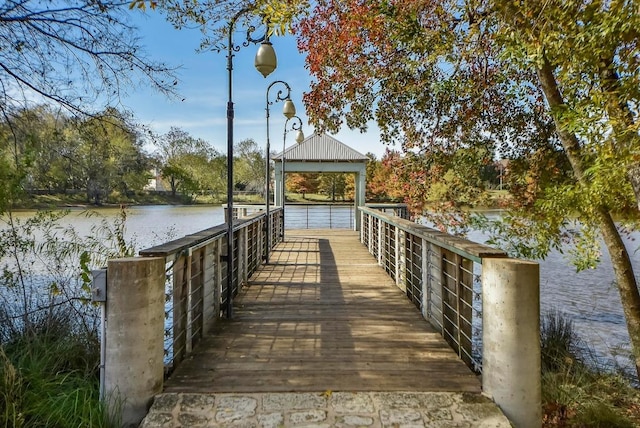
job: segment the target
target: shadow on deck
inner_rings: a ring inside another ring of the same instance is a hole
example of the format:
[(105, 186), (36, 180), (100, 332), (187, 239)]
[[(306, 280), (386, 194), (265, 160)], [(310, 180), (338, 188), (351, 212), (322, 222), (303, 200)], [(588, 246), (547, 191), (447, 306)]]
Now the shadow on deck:
[(425, 391), (480, 392), (480, 381), (455, 354), (441, 337), (424, 319), (358, 240), (357, 232), (334, 230), (287, 231), (285, 242), (279, 244), (271, 255), (270, 264), (261, 266), (235, 300), (236, 309), (232, 320), (220, 320), (202, 340), (191, 357), (184, 361), (165, 383), (165, 392), (210, 393), (306, 392), (317, 391)]

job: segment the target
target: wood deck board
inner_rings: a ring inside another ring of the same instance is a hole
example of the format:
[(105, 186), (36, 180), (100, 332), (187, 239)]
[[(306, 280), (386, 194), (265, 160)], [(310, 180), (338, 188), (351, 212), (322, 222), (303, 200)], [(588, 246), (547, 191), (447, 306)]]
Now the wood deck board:
[(271, 264), (261, 267), (235, 299), (234, 320), (219, 320), (201, 341), (193, 355), (182, 363), (164, 385), (167, 392), (209, 392), (358, 391), (451, 391), (480, 392), (480, 382), (433, 329), (360, 243), (354, 231), (287, 231), (285, 242), (278, 245), (270, 258)]

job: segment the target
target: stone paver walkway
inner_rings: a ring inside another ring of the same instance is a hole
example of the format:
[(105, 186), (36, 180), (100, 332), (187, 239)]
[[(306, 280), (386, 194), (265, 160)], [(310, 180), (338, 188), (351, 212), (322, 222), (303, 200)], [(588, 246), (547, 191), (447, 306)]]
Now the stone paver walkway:
[(419, 392), (327, 392), (321, 393), (266, 393), (244, 394), (219, 393), (213, 394), (167, 393), (157, 396), (150, 411), (139, 428), (210, 427), (274, 428), (279, 427), (345, 427), (398, 428), (402, 427), (459, 428), (511, 428), (510, 423), (494, 403), (477, 393)]

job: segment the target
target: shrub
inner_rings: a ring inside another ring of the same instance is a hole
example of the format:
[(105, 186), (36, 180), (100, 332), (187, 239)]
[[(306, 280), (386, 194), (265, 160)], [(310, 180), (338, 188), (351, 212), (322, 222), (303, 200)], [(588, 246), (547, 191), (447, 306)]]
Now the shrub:
[(551, 312), (544, 315), (541, 321), (541, 348), (543, 423), (544, 427), (571, 427), (582, 428), (593, 427), (622, 428), (639, 426), (640, 421), (640, 398), (637, 391), (630, 385), (629, 381), (616, 374), (599, 370), (591, 352), (574, 331), (572, 323), (558, 312)]
[(106, 410), (99, 399), (98, 371), (99, 363), (99, 345), (94, 338), (72, 333), (69, 326), (61, 320), (59, 324), (38, 330), (31, 330), (0, 347), (0, 403), (5, 410), (0, 416), (0, 427), (108, 427), (118, 425), (109, 421)]

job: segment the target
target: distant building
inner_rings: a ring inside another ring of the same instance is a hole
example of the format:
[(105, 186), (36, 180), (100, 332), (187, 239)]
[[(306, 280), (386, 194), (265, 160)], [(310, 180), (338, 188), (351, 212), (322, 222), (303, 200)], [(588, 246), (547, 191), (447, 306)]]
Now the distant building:
[(498, 185), (498, 189), (501, 190), (503, 189), (503, 179), (504, 177), (508, 172), (510, 161), (509, 159), (502, 159), (497, 161), (493, 164), (498, 172), (498, 178), (499, 182)]
[(147, 185), (145, 185), (143, 189), (149, 191), (167, 191), (163, 183), (163, 180), (160, 172), (158, 168), (154, 168), (148, 172), (153, 176), (148, 181)]

